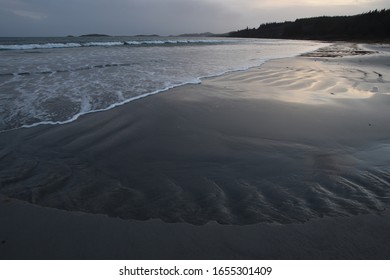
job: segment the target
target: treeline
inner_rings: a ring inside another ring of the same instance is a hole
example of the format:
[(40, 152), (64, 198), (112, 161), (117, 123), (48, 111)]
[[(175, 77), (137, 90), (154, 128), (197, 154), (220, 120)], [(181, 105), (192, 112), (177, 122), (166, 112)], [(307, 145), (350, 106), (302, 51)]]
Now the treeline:
[(256, 38), (300, 39), (329, 40), (390, 40), (390, 9), (384, 9), (371, 11), (363, 14), (351, 16), (337, 16), (331, 17), (325, 16), (319, 17), (298, 19), (293, 22), (289, 21), (282, 23), (270, 23), (262, 24), (257, 28), (248, 28), (229, 33), (229, 36), (233, 37)]

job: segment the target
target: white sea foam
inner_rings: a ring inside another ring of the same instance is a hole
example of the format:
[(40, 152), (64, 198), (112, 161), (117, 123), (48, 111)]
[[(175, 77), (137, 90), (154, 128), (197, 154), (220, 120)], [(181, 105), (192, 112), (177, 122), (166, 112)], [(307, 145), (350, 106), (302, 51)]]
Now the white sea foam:
[(14, 45), (0, 45), (0, 50), (22, 50), (41, 49), (61, 48), (69, 48), (82, 47), (82, 44), (76, 43), (48, 43), (44, 44), (26, 44), (18, 45), (20, 44)]
[[(58, 125), (70, 123), (76, 120), (80, 117), (84, 115), (94, 113), (107, 111), (130, 102), (137, 100), (157, 94), (179, 86), (182, 86), (188, 84), (198, 84), (201, 82), (197, 80), (192, 81), (194, 82), (185, 83), (173, 86), (169, 86), (160, 90), (157, 90), (136, 96), (135, 97), (129, 98), (120, 102), (112, 104), (106, 108), (93, 110), (90, 110), (90, 104), (86, 102), (85, 104), (84, 102), (80, 112), (69, 119), (65, 121), (44, 121), (31, 124), (27, 125), (23, 125), (20, 127), (25, 128), (35, 127), (41, 125)], [(2, 132), (4, 131), (0, 131), (0, 133)]]
[(102, 46), (109, 47), (113, 46), (134, 45), (148, 45), (181, 44), (216, 44), (232, 42), (236, 42), (238, 40), (226, 40), (204, 39), (198, 39), (200, 40), (191, 39), (173, 40), (169, 39), (167, 40), (135, 40), (123, 41), (93, 42), (67, 43), (47, 43), (37, 44), (39, 43), (31, 44), (14, 44), (0, 45), (0, 50), (25, 50), (40, 49), (63, 48), (91, 47), (98, 46)]
[(223, 43), (234, 42), (234, 40), (214, 40), (210, 39), (204, 40), (193, 40), (188, 39), (184, 40), (156, 40), (136, 41), (126, 41), (125, 43), (128, 45), (155, 45), (174, 44), (214, 44)]
[(125, 44), (124, 42), (88, 42), (86, 43), (56, 43), (34, 44), (28, 44), (6, 45), (0, 45), (0, 50), (22, 50), (43, 49), (66, 48), (88, 47), (99, 46), (121, 46)]
[(124, 45), (124, 42), (87, 42), (89, 43), (84, 43), (80, 45), (84, 47), (97, 46), (108, 46), (106, 47), (113, 46), (120, 46)]

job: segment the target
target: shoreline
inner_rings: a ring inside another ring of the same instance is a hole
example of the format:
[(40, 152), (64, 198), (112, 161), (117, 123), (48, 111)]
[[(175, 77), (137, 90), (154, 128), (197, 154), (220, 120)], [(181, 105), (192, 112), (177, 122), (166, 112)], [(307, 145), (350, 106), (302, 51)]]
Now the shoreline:
[[(246, 68), (239, 68), (232, 70), (227, 70), (223, 72), (209, 75), (210, 76), (204, 76), (196, 77), (191, 81), (190, 81), (175, 85), (171, 85), (167, 87), (142, 94), (127, 99), (117, 103), (114, 103), (109, 106), (105, 108), (92, 110), (87, 112), (80, 112), (76, 114), (68, 120), (60, 121), (42, 121), (35, 123), (31, 124), (27, 124), (17, 127), (9, 129), (4, 130), (0, 130), (0, 134), (20, 129), (28, 128), (32, 128), (43, 125), (62, 125), (70, 123), (76, 121), (81, 117), (85, 115), (93, 114), (108, 111), (120, 106), (148, 97), (166, 92), (175, 88), (179, 88), (185, 86), (192, 85), (201, 84), (203, 80), (211, 79), (227, 75), (241, 72), (246, 71), (260, 67), (264, 64), (271, 61), (276, 60), (292, 58), (293, 57), (287, 56), (288, 57), (276, 58), (268, 58), (259, 65), (244, 67)], [(311, 51), (297, 55), (298, 57), (303, 56), (306, 54), (314, 53), (317, 51)], [(320, 49), (329, 47), (333, 44), (329, 43), (328, 42), (329, 46), (323, 47)], [(4, 75), (14, 75), (14, 73), (7, 73)], [(278, 40), (276, 39), (268, 39), (271, 40)], [(224, 39), (230, 38), (229, 36)], [(261, 40), (267, 40), (266, 38)]]
[[(390, 163), (385, 155), (389, 148), (390, 131), (388, 127), (390, 97), (389, 72), (385, 65), (389, 55), (378, 55), (335, 58), (310, 58), (298, 57), (269, 61), (259, 67), (202, 80), (202, 84), (177, 87), (150, 98), (144, 98), (104, 112), (84, 115), (74, 122), (57, 126), (45, 125), (0, 133), (1, 177), (0, 222), (7, 225), (0, 230), (0, 258), (65, 259), (269, 259), (383, 259), (389, 257), (390, 242), (386, 238), (390, 231), (388, 206)], [(37, 206), (6, 198), (7, 194), (45, 207)], [(50, 208), (62, 208), (71, 212)]]

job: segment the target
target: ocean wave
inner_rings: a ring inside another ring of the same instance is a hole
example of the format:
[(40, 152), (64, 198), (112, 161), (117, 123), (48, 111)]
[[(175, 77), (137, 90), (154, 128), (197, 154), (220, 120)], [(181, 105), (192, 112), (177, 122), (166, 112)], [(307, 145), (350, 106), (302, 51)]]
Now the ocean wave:
[(120, 102), (113, 103), (107, 107), (99, 109), (92, 109), (88, 106), (80, 106), (85, 108), (78, 113), (74, 115), (69, 119), (62, 121), (45, 121), (35, 122), (31, 124), (26, 124), (21, 126), (14, 129), (9, 129), (1, 131), (0, 132), (4, 132), (14, 130), (20, 128), (28, 128), (35, 127), (41, 125), (60, 125), (69, 123), (73, 122), (83, 115), (90, 114), (107, 111), (117, 107), (131, 102), (137, 100), (157, 94), (168, 90), (177, 87), (189, 84), (198, 84), (201, 82), (200, 79), (195, 79), (192, 81), (175, 85), (171, 85), (164, 88), (142, 94), (128, 98)]
[(58, 73), (70, 73), (80, 71), (90, 70), (93, 69), (98, 68), (119, 67), (124, 67), (132, 65), (129, 63), (109, 63), (107, 64), (103, 64), (93, 65), (71, 69), (61, 69), (49, 71), (38, 71), (24, 72), (4, 73), (0, 73), (0, 77), (13, 76), (20, 76), (39, 75), (50, 75)]
[(69, 48), (82, 47), (82, 44), (78, 43), (46, 43), (44, 44), (24, 44), (4, 45), (0, 45), (0, 50), (22, 50), (41, 49), (45, 49), (64, 48)]
[(202, 40), (188, 40), (139, 40), (121, 41), (99, 42), (68, 43), (53, 43), (31, 44), (12, 44), (0, 45), (0, 50), (21, 50), (44, 49), (67, 48), (90, 47), (100, 47), (127, 46), (141, 46), (168, 45), (172, 45), (179, 44), (177, 45), (194, 44), (218, 44), (222, 43), (231, 42), (231, 40), (211, 40), (206, 39)]
[(232, 42), (228, 40), (149, 40), (145, 41), (125, 41), (125, 44), (130, 45), (155, 45), (174, 44), (214, 44), (230, 42)]
[[(64, 120), (49, 120), (37, 121), (36, 117), (32, 123), (15, 125), (10, 127), (6, 126), (2, 127), (0, 122), (0, 133), (16, 130), (20, 128), (30, 128), (42, 125), (61, 125), (70, 123), (75, 121), (84, 115), (107, 111), (131, 102), (167, 91), (174, 88), (194, 84), (200, 84), (205, 79), (218, 77), (230, 73), (248, 70), (253, 67), (257, 67), (265, 62), (267, 60), (263, 60), (256, 66), (240, 67), (203, 76), (197, 77), (178, 83), (168, 83), (168, 85), (164, 87), (126, 98), (122, 96), (121, 100), (107, 105), (106, 107), (92, 109), (90, 106), (86, 106), (80, 105), (81, 109), (78, 113), (73, 114)], [(58, 70), (51, 72), (44, 71), (42, 72), (31, 72), (9, 73), (1, 74), (4, 76), (12, 76), (16, 77), (18, 76), (41, 75), (51, 75), (57, 73), (70, 73), (78, 71), (94, 69), (95, 68), (120, 67), (130, 66), (127, 64), (108, 64), (106, 65), (99, 65), (82, 68), (67, 70)]]

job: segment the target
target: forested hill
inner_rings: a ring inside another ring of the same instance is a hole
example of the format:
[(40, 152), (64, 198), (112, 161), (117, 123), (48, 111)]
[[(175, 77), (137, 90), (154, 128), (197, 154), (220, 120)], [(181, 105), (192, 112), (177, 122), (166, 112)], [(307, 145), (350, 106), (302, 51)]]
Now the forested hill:
[(229, 36), (234, 37), (257, 38), (272, 38), (295, 39), (335, 40), (390, 40), (390, 9), (384, 9), (379, 11), (375, 10), (363, 14), (351, 16), (337, 16), (331, 17), (325, 16), (319, 17), (298, 19), (293, 22), (275, 23), (270, 23), (262, 24), (257, 28), (239, 30), (235, 32), (230, 32)]

